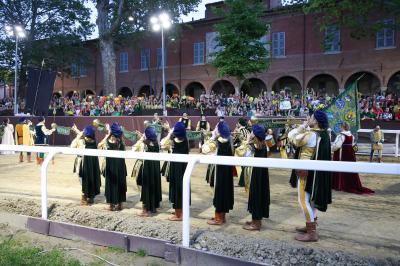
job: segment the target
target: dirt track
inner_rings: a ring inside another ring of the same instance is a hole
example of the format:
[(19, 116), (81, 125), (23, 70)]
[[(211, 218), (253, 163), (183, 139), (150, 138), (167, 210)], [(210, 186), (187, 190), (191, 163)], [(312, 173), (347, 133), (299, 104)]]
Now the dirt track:
[[(398, 229), (400, 218), (400, 176), (385, 176), (361, 175), (363, 185), (375, 190), (376, 194), (372, 196), (363, 196), (338, 192), (334, 192), (334, 202), (329, 208), (327, 213), (318, 213), (319, 221), (319, 228), (321, 240), (317, 243), (308, 244), (308, 246), (334, 251), (339, 250), (355, 253), (363, 256), (384, 257), (400, 257), (400, 233)], [(192, 178), (192, 206), (191, 210), (192, 228), (212, 230), (229, 234), (240, 234), (262, 239), (280, 240), (297, 244), (293, 239), (294, 235), (293, 227), (303, 224), (303, 218), (297, 203), (296, 191), (290, 188), (288, 184), (289, 170), (270, 169), (271, 197), (272, 203), (271, 208), (270, 219), (264, 219), (262, 231), (250, 233), (240, 228), (250, 217), (247, 211), (247, 196), (242, 188), (235, 188), (235, 208), (228, 216), (228, 223), (222, 227), (211, 227), (206, 224), (206, 220), (213, 215), (214, 210), (212, 206), (212, 191), (204, 180), (206, 165), (197, 165)], [(14, 199), (18, 197), (36, 199), (40, 198), (40, 168), (33, 164), (18, 164), (17, 156), (0, 156), (0, 198)], [(75, 206), (79, 205), (80, 189), (78, 178), (72, 174), (72, 166), (74, 158), (70, 156), (57, 156), (54, 165), (50, 165), (48, 184), (49, 199), (70, 206)], [(139, 195), (133, 180), (128, 179), (128, 201), (122, 214), (136, 216), (140, 209)], [(168, 186), (163, 177), (163, 202), (159, 214), (149, 219), (153, 221), (162, 220), (164, 225), (169, 214), (170, 206), (168, 202)], [(104, 195), (96, 198), (94, 206), (88, 207), (92, 211), (104, 212)], [(133, 161), (128, 161), (128, 172), (132, 171)], [(393, 163), (400, 163), (397, 159)]]

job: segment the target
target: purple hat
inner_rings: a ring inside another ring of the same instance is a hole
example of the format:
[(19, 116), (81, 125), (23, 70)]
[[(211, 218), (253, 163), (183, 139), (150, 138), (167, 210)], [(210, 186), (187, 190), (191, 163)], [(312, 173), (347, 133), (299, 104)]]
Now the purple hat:
[(90, 125), (85, 127), (83, 132), (84, 136), (90, 138), (95, 139), (95, 130), (93, 126)]
[(328, 117), (327, 116), (325, 112), (317, 110), (313, 114), (314, 118), (316, 119), (322, 129), (325, 129), (329, 127)]
[(173, 132), (174, 135), (179, 138), (185, 138), (186, 136), (186, 128), (185, 124), (181, 122), (177, 122), (174, 127)]
[(221, 137), (225, 138), (229, 138), (231, 133), (231, 131), (228, 124), (225, 122), (219, 122), (218, 125), (218, 131), (221, 136)]
[(264, 127), (261, 126), (257, 124), (253, 126), (252, 129), (253, 134), (261, 141), (265, 140), (265, 138), (266, 136)]
[(145, 133), (146, 139), (147, 139), (151, 141), (156, 141), (157, 139), (157, 135), (155, 129), (152, 127), (148, 127), (145, 129)]
[(122, 130), (121, 126), (118, 123), (114, 122), (111, 127), (111, 134), (116, 137), (118, 137), (118, 138), (122, 136), (123, 133)]

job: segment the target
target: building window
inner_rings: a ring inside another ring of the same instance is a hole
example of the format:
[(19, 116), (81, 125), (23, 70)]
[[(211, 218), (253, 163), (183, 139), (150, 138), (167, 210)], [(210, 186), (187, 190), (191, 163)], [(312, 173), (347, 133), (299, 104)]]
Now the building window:
[(87, 72), (87, 68), (85, 64), (81, 62), (80, 65), (79, 71), (80, 77), (86, 77), (88, 73)]
[(146, 70), (149, 69), (150, 65), (150, 49), (148, 48), (142, 48), (141, 51), (141, 68), (142, 70)]
[(384, 28), (377, 32), (376, 37), (376, 47), (379, 48), (394, 47), (395, 45), (395, 36), (394, 23), (394, 19), (387, 19), (382, 22), (385, 26)]
[(340, 30), (338, 26), (328, 26), (325, 31), (325, 52), (338, 52), (341, 50), (340, 43)]
[(86, 65), (82, 62), (80, 63), (72, 63), (71, 66), (71, 75), (73, 78), (86, 77), (88, 73)]
[(76, 63), (72, 63), (71, 66), (71, 75), (73, 78), (77, 78), (79, 73), (77, 72), (79, 72), (78, 69), (78, 65)]
[[(157, 68), (161, 68), (162, 66), (162, 50), (161, 48), (157, 48)], [(164, 49), (164, 66), (166, 66), (167, 62), (167, 52), (165, 48)]]
[(198, 43), (194, 43), (194, 63), (195, 65), (200, 64), (204, 64), (204, 42), (200, 42)]
[(273, 33), (272, 34), (272, 53), (273, 57), (284, 57), (285, 55), (285, 32), (275, 32)]
[(120, 72), (128, 72), (128, 53), (126, 52), (122, 52), (120, 53), (120, 57), (119, 68)]

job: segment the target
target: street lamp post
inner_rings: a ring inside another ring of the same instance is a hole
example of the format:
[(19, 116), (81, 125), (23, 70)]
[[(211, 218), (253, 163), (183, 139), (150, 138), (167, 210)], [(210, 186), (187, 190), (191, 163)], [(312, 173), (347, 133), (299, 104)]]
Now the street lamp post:
[(161, 13), (160, 15), (156, 17), (152, 17), (150, 21), (153, 27), (153, 31), (157, 31), (161, 30), (161, 39), (162, 45), (161, 50), (162, 72), (162, 77), (163, 89), (162, 93), (163, 101), (163, 116), (167, 116), (166, 103), (166, 91), (165, 70), (165, 54), (164, 33), (164, 29), (169, 29), (172, 23), (167, 13)]
[(14, 87), (14, 115), (18, 115), (18, 100), (17, 102), (18, 94), (18, 59), (19, 61), (18, 52), (18, 43), (20, 38), (24, 38), (25, 37), (25, 33), (24, 29), (20, 26), (16, 25), (12, 26), (7, 26), (5, 27), (7, 34), (7, 35), (16, 37), (15, 38), (15, 66)]

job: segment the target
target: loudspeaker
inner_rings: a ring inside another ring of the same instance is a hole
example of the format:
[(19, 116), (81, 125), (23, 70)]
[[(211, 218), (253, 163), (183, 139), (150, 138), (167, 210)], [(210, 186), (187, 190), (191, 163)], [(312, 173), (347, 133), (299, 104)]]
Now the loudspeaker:
[(53, 90), (56, 77), (56, 72), (43, 69), (28, 68), (28, 89), (26, 95), (26, 101), (25, 112), (30, 113), (37, 116), (47, 116), (50, 102), (52, 95)]

